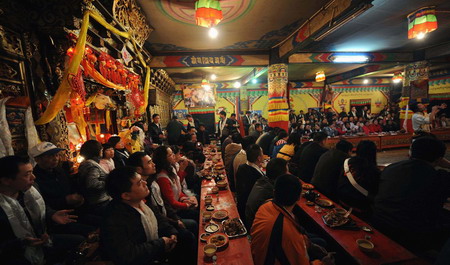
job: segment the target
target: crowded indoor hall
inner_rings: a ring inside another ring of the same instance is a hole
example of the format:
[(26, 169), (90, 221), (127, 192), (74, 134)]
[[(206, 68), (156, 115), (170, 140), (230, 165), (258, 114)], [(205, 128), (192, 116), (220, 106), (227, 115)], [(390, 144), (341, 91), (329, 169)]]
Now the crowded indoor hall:
[(0, 0), (0, 264), (11, 265), (300, 265), (450, 265), (450, 150), (450, 23), (450, 0), (35, 0)]

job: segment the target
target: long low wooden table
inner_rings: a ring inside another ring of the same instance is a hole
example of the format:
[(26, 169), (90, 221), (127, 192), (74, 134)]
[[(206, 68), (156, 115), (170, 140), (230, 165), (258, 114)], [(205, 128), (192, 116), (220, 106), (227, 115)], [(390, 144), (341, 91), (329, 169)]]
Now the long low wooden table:
[[(360, 141), (367, 140), (373, 141), (376, 145), (378, 150), (382, 150), (394, 148), (405, 147), (409, 147), (412, 141), (413, 133), (397, 133), (395, 134), (378, 134), (359, 136), (339, 136), (328, 138), (326, 145), (327, 148), (333, 148), (341, 139), (346, 140), (350, 142), (356, 147)], [(450, 129), (440, 129), (438, 130), (433, 130), (432, 133), (439, 139), (443, 141), (450, 141)], [(308, 140), (302, 137), (302, 143)]]
[[(332, 228), (329, 227), (324, 223), (322, 218), (329, 210), (322, 208), (322, 212), (317, 212), (314, 206), (310, 206), (306, 205), (307, 200), (302, 196), (297, 204), (302, 208), (304, 212), (317, 226), (321, 231), (325, 233), (351, 257), (353, 258), (356, 263), (364, 265), (397, 264), (422, 264), (422, 261), (412, 253), (403, 247), (375, 229), (365, 222), (354, 215), (350, 215), (358, 227), (368, 226), (373, 229), (372, 233), (361, 230), (348, 230)], [(367, 254), (361, 251), (356, 243), (356, 239), (363, 239), (367, 236), (370, 236), (375, 246), (374, 250), (371, 254)], [(320, 199), (329, 199), (315, 190), (314, 191), (320, 194)], [(339, 208), (341, 206), (333, 202), (335, 206)]]
[[(230, 238), (229, 243), (227, 248), (216, 253), (218, 265), (252, 265), (253, 263), (250, 244), (246, 236), (235, 238)], [(225, 210), (228, 212), (229, 218), (239, 218), (239, 215), (235, 201), (230, 190), (219, 190), (219, 202), (216, 195), (212, 195), (213, 200), (212, 203), (216, 210)], [(202, 183), (200, 199), (200, 221), (202, 221), (202, 212), (206, 210), (204, 200), (205, 197), (215, 185), (215, 180), (203, 180)], [(204, 258), (203, 247), (207, 243), (201, 242), (199, 237), (198, 242), (198, 260), (197, 264), (212, 264), (212, 261), (205, 261)], [(205, 233), (204, 226), (208, 223), (200, 223), (199, 228), (199, 235)], [(219, 158), (220, 154), (216, 157)]]

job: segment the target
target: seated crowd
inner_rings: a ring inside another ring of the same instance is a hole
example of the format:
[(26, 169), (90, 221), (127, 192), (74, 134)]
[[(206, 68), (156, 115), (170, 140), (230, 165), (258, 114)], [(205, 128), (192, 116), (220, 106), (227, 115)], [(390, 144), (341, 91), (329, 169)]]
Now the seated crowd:
[[(119, 136), (112, 136), (104, 146), (94, 140), (85, 141), (79, 152), (84, 158), (76, 174), (69, 174), (62, 165), (59, 154), (67, 151), (45, 141), (32, 148), (30, 154), (36, 163), (34, 168), (28, 159), (12, 156), (0, 158), (0, 238), (0, 259), (8, 264), (53, 264), (65, 260), (74, 249), (92, 233), (99, 233), (99, 254), (102, 260), (111, 261), (115, 264), (197, 264), (197, 242), (199, 227), (199, 197), (204, 164), (203, 145), (210, 144), (210, 136), (204, 125), (189, 116), (187, 130), (174, 116), (164, 133), (159, 122), (159, 115), (155, 114), (150, 125), (138, 122)], [(449, 171), (437, 170), (436, 166), (449, 167), (450, 163), (445, 159), (446, 145), (431, 134), (423, 134), (412, 141), (409, 159), (392, 164), (381, 171), (377, 168), (376, 147), (372, 141), (361, 141), (356, 147), (356, 154), (352, 156), (353, 144), (341, 139), (332, 150), (325, 147), (329, 134), (320, 124), (318, 130), (307, 129), (311, 140), (302, 144), (300, 140), (309, 124), (297, 126), (294, 119), (289, 132), (279, 128), (266, 127), (265, 132), (253, 133), (261, 128), (257, 126), (243, 138), (237, 129), (218, 135), (222, 140), (222, 154), (230, 188), (235, 193), (238, 212), (252, 237), (251, 248), (255, 264), (333, 264), (333, 256), (326, 251), (327, 243), (320, 235), (312, 234), (302, 221), (300, 208), (297, 204), (302, 192), (302, 182), (312, 183), (318, 191), (346, 208), (353, 208), (354, 213), (390, 237), (413, 251), (441, 248), (450, 235), (449, 224), (439, 216), (444, 202), (450, 195)], [(327, 113), (320, 122), (329, 127), (347, 117)], [(298, 120), (316, 122), (315, 113), (310, 111)], [(386, 109), (382, 117), (389, 120), (393, 113), (391, 109)], [(172, 145), (161, 145), (168, 142)]]

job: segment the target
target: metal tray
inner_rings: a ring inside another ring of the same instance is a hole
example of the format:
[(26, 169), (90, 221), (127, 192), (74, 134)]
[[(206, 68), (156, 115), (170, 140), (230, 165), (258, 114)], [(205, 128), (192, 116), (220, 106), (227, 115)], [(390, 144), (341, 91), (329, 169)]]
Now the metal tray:
[(243, 228), (243, 233), (238, 234), (234, 235), (230, 235), (225, 231), (224, 227), (224, 223), (232, 219), (226, 219), (221, 222), (222, 226), (222, 229), (225, 234), (230, 238), (234, 238), (246, 235), (247, 233), (247, 232), (246, 228), (241, 219), (238, 219), (240, 224)]

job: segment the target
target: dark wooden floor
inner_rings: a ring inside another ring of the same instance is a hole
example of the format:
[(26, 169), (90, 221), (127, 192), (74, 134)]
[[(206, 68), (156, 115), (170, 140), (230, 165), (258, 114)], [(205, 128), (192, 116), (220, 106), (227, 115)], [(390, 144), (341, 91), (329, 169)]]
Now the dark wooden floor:
[[(380, 164), (393, 163), (408, 159), (408, 155), (409, 149), (407, 148), (396, 148), (398, 149), (393, 149), (382, 151), (377, 153), (377, 163)], [(450, 143), (446, 143), (447, 149), (446, 155), (445, 157), (450, 160)]]

